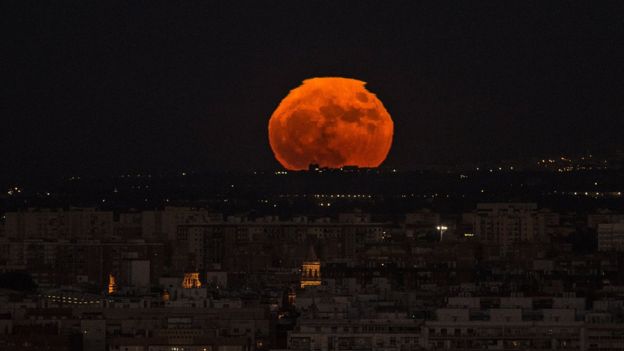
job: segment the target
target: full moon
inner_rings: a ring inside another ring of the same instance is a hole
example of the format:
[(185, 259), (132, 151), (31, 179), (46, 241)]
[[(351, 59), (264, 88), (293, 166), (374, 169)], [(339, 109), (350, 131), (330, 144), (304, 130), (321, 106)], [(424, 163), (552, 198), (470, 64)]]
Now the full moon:
[(365, 88), (365, 82), (354, 79), (335, 77), (323, 77), (304, 80), (302, 85), (292, 90), (281, 102), (269, 120), (269, 142), (276, 158), (285, 169), (292, 170), (307, 170), (310, 164), (316, 164), (321, 167), (338, 168), (345, 166), (378, 167), (385, 159), (391, 146), (393, 134), (393, 121), (380, 100)]

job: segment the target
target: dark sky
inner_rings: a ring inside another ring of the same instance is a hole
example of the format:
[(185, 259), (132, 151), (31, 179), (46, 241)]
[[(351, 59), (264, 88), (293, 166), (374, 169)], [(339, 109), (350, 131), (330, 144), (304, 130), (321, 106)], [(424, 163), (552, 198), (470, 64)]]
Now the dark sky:
[(165, 7), (150, 1), (132, 1), (132, 5), (107, 2), (35, 2), (13, 1), (0, 4), (3, 22), (2, 84), (0, 162), (3, 177), (53, 176), (149, 170), (278, 169), (267, 142), (267, 119), (283, 97), (305, 78), (320, 76), (350, 76), (368, 82), (367, 87), (382, 100), (395, 121), (395, 139), (385, 165), (406, 169), (424, 162), (456, 162), (518, 158), (546, 154), (623, 148), (624, 120), (624, 10), (617, 2), (528, 2), (516, 6), (509, 2), (458, 1), (429, 3), (380, 1), (283, 1), (169, 2)]

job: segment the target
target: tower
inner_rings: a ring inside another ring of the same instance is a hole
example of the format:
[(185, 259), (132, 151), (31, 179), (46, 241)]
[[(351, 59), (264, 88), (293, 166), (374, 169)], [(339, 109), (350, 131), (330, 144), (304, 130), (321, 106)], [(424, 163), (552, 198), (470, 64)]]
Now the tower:
[(300, 283), (302, 288), (309, 286), (317, 286), (321, 285), (321, 277), (320, 266), (321, 264), (312, 246), (311, 245), (307, 256), (302, 265), (301, 278)]
[(109, 274), (109, 280), (108, 289), (108, 293), (111, 294), (111, 295), (116, 293), (118, 289), (115, 278), (112, 274)]

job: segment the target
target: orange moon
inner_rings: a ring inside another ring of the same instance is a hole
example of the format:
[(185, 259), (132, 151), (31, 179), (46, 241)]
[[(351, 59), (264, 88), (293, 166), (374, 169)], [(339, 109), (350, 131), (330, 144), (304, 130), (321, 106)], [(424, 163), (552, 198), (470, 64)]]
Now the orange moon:
[(393, 135), (393, 121), (380, 100), (365, 88), (366, 83), (360, 80), (336, 77), (323, 77), (304, 80), (302, 85), (292, 90), (281, 102), (269, 120), (269, 142), (276, 158), (285, 169), (292, 170), (307, 170), (310, 164), (317, 164), (322, 167), (339, 168), (344, 166), (377, 167), (384, 161), (391, 147)]

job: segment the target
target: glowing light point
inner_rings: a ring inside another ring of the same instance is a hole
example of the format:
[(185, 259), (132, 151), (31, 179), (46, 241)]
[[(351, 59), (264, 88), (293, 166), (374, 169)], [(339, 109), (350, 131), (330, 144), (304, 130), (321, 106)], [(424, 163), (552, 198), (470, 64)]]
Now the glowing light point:
[(448, 227), (444, 225), (439, 225), (435, 228), (439, 231), (440, 235), (440, 242), (441, 240), (442, 242), (444, 233), (448, 230)]

